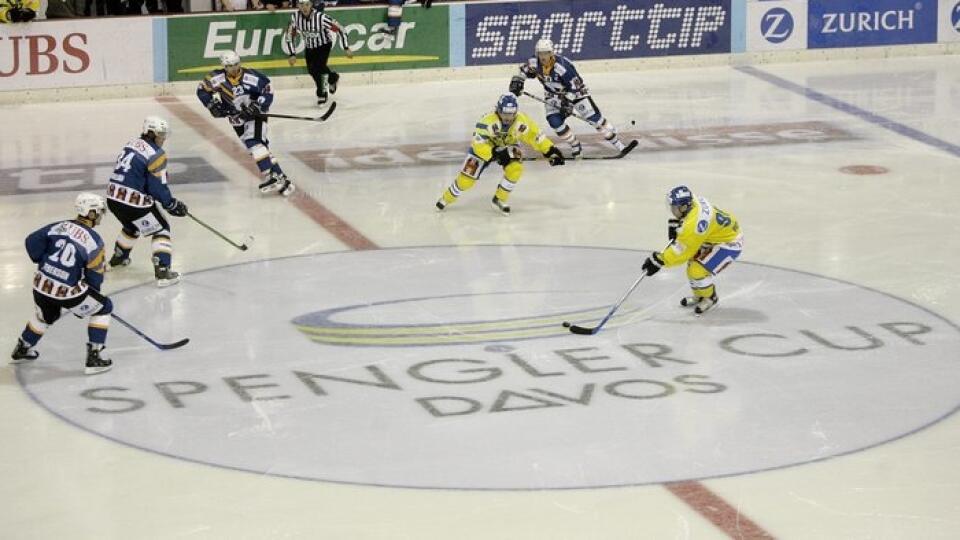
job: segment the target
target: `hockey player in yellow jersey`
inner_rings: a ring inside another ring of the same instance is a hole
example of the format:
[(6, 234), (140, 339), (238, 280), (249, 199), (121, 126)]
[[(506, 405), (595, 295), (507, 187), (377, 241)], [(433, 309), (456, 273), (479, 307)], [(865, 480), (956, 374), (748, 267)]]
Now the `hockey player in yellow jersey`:
[(564, 165), (564, 157), (528, 116), (520, 112), (516, 98), (510, 94), (504, 94), (498, 100), (495, 111), (484, 116), (477, 122), (470, 150), (455, 181), (446, 189), (435, 205), (440, 212), (473, 186), (487, 166), (494, 160), (503, 167), (504, 173), (492, 201), (493, 208), (505, 215), (510, 214), (509, 197), (523, 173), (522, 157), (520, 146), (521, 141), (534, 148), (547, 158), (551, 166)]
[(713, 278), (738, 258), (742, 250), (742, 231), (738, 222), (733, 215), (714, 206), (703, 197), (695, 196), (688, 187), (680, 185), (674, 188), (668, 193), (667, 202), (673, 216), (668, 222), (668, 235), (670, 242), (662, 252), (654, 252), (644, 261), (643, 268), (647, 275), (653, 275), (663, 267), (672, 267), (687, 262), (687, 274), (693, 295), (680, 300), (681, 306), (694, 308), (695, 313), (700, 315), (719, 303)]

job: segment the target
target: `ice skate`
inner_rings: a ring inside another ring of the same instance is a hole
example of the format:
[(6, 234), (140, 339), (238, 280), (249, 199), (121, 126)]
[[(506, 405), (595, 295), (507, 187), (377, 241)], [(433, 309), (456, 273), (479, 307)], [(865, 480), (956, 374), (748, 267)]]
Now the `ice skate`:
[(495, 196), (493, 196), (491, 203), (492, 207), (496, 210), (502, 215), (509, 215), (511, 211), (510, 206)]
[(16, 364), (32, 361), (39, 357), (39, 353), (26, 343), (22, 339), (18, 338), (17, 343), (11, 355), (11, 363)]
[(99, 344), (87, 343), (87, 355), (85, 367), (85, 374), (90, 375), (107, 371), (112, 368), (112, 360), (107, 358), (103, 358), (100, 354), (104, 346)]
[(169, 267), (161, 265), (158, 258), (154, 257), (153, 261), (154, 265), (155, 278), (157, 282), (158, 287), (162, 288), (174, 285), (180, 282), (181, 277), (180, 273), (173, 271)]

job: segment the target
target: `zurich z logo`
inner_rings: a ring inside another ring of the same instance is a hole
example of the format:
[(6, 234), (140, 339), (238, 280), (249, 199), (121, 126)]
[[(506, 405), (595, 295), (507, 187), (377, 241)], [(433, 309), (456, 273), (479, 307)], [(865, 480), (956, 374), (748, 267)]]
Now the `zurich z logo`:
[(960, 32), (960, 2), (954, 6), (951, 15), (951, 21), (955, 31)]
[(789, 11), (783, 8), (777, 7), (771, 9), (764, 14), (761, 20), (761, 34), (769, 43), (781, 43), (789, 38), (793, 31), (794, 27), (794, 21), (792, 16)]

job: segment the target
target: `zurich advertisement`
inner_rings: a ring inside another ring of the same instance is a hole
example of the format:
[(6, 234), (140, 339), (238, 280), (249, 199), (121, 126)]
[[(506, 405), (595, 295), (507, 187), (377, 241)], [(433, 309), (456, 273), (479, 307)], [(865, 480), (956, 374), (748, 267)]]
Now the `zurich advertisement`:
[(809, 28), (808, 45), (810, 49), (819, 48), (848, 47), (933, 43), (937, 41), (937, 22), (938, 6), (936, 0), (810, 0), (808, 15)]
[(533, 55), (535, 42), (543, 37), (553, 40), (561, 54), (576, 59), (623, 58), (698, 54), (729, 53), (731, 49), (731, 0), (597, 0), (589, 2), (559, 1), (470, 4), (466, 6), (466, 65), (518, 63)]

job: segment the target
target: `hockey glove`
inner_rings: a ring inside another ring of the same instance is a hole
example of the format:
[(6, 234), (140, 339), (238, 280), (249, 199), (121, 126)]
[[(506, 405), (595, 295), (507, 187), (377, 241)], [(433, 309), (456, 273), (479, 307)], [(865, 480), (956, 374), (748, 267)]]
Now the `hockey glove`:
[(164, 206), (164, 207), (169, 214), (178, 217), (183, 217), (187, 215), (188, 209), (186, 205), (181, 201), (175, 198), (173, 198), (168, 204)]
[(560, 151), (554, 145), (543, 155), (548, 159), (551, 166), (559, 166), (565, 164), (565, 159)]
[(513, 76), (510, 82), (509, 87), (509, 91), (516, 96), (519, 97), (522, 93), (524, 89), (524, 78), (520, 76)]
[(34, 10), (24, 7), (17, 6), (10, 9), (7, 14), (9, 21), (14, 23), (23, 22), (28, 22), (32, 20), (36, 17), (36, 13)]
[(661, 256), (657, 252), (653, 252), (644, 262), (642, 268), (646, 275), (651, 276), (658, 272), (662, 268), (663, 264), (663, 260)]
[(574, 116), (574, 103), (566, 99), (562, 99), (560, 106), (560, 110), (561, 114), (565, 117)]
[(215, 94), (211, 100), (207, 105), (207, 107), (213, 117), (217, 118), (226, 117), (233, 113), (229, 110), (229, 106), (222, 101), (219, 94)]
[(668, 237), (669, 241), (673, 241), (677, 238), (678, 232), (682, 224), (681, 220), (677, 219), (668, 219)]
[(240, 115), (241, 119), (248, 121), (250, 120), (254, 120), (263, 116), (263, 112), (258, 103), (251, 103), (243, 106)]

